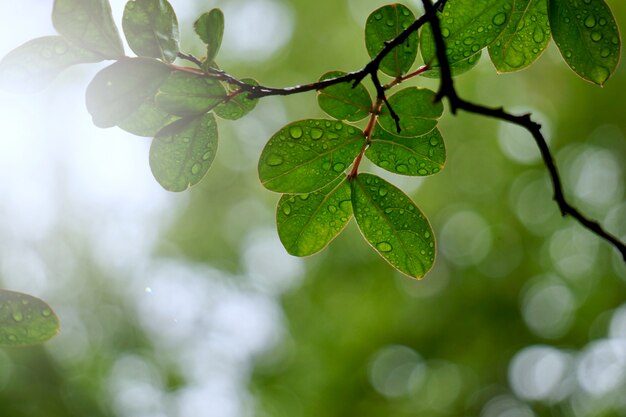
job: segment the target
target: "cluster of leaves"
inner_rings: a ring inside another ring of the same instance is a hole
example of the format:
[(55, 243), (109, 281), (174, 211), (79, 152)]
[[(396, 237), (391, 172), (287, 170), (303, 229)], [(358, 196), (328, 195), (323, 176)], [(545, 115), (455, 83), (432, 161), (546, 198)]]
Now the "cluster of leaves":
[[(498, 72), (505, 73), (524, 69), (536, 61), (553, 37), (567, 65), (581, 77), (595, 84), (603, 85), (615, 70), (619, 61), (621, 42), (616, 22), (608, 5), (602, 0), (450, 0), (439, 14), (442, 35), (446, 44), (446, 52), (453, 76), (471, 69), (478, 62), (484, 48), (488, 49), (489, 56)], [(421, 50), (424, 61), (436, 67), (436, 50), (432, 28), (428, 26), (421, 31)], [(439, 75), (435, 68), (430, 74)]]
[[(418, 21), (410, 9), (400, 3), (381, 7), (370, 14), (365, 25), (365, 46), (376, 67), (369, 72), (377, 94), (373, 99), (360, 81), (364, 78), (332, 70), (304, 91), (318, 90), (318, 104), (332, 119), (308, 119), (290, 123), (271, 137), (260, 157), (258, 169), (261, 182), (267, 189), (284, 194), (277, 207), (277, 231), (288, 252), (299, 257), (319, 252), (341, 232), (353, 215), (366, 241), (397, 270), (413, 278), (423, 277), (434, 264), (435, 242), (430, 225), (415, 203), (399, 189), (376, 175), (357, 172), (363, 156), (385, 170), (401, 175), (428, 176), (442, 170), (446, 155), (443, 139), (436, 126), (444, 108), (433, 91), (412, 86), (388, 95), (388, 91), (418, 75), (434, 77), (440, 76), (436, 35), (430, 25), (415, 25)], [(55, 0), (52, 21), (59, 35), (34, 39), (15, 49), (0, 62), (0, 83), (6, 88), (39, 90), (66, 68), (74, 64), (116, 60), (98, 73), (87, 88), (86, 103), (95, 125), (103, 128), (117, 126), (135, 135), (154, 137), (150, 151), (150, 166), (157, 181), (167, 190), (182, 191), (199, 182), (208, 170), (217, 152), (218, 132), (216, 118), (240, 119), (254, 108), (259, 97), (300, 92), (296, 89), (267, 89), (252, 79), (237, 79), (220, 70), (215, 61), (221, 45), (225, 18), (218, 8), (201, 15), (193, 25), (196, 33), (206, 46), (206, 57), (199, 59), (180, 51), (177, 16), (167, 0), (129, 0), (123, 12), (123, 34), (136, 57), (127, 57), (108, 0)], [(439, 0), (440, 33), (445, 42), (447, 61), (454, 76), (475, 67), (485, 48), (498, 72), (514, 72), (533, 64), (553, 37), (567, 64), (582, 78), (602, 86), (615, 70), (619, 60), (621, 43), (615, 19), (604, 0)], [(411, 72), (419, 51), (425, 65)], [(173, 64), (177, 57), (195, 64), (191, 67)], [(380, 84), (379, 74), (392, 78), (387, 85)], [(10, 320), (16, 310), (12, 308), (0, 318)], [(356, 123), (368, 119), (365, 129)], [(0, 320), (0, 331), (8, 327)]]
[[(404, 88), (387, 98), (380, 96), (373, 100), (368, 91), (362, 84), (341, 83), (321, 89), (318, 94), (318, 104), (332, 119), (310, 119), (293, 122), (279, 130), (269, 141), (262, 152), (259, 163), (259, 176), (263, 185), (269, 190), (284, 193), (277, 206), (277, 225), (279, 236), (288, 252), (297, 256), (306, 256), (320, 251), (341, 232), (353, 215), (364, 237), (375, 250), (396, 269), (411, 277), (420, 278), (433, 266), (435, 242), (432, 231), (427, 219), (411, 199), (393, 185), (378, 176), (357, 172), (363, 155), (385, 170), (402, 175), (425, 176), (437, 173), (443, 168), (446, 154), (442, 136), (436, 126), (443, 111), (442, 103), (435, 101), (435, 93), (429, 90), (413, 87)], [(396, 37), (416, 19), (406, 6), (395, 4), (382, 7), (371, 14), (365, 26), (365, 43), (371, 58), (376, 57), (387, 41)], [(418, 34), (413, 33), (408, 40), (381, 61), (379, 70), (394, 79), (384, 90), (399, 84), (411, 69), (417, 56)], [(332, 71), (322, 76), (320, 81), (346, 76), (341, 71)], [(352, 124), (369, 117), (369, 122), (363, 130)]]

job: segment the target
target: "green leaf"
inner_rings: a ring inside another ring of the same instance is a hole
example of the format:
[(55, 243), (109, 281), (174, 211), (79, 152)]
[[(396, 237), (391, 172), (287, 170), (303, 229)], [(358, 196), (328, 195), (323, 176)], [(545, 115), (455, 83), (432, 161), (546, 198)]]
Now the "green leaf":
[(422, 136), (416, 137), (400, 137), (377, 127), (372, 134), (371, 143), (365, 154), (373, 163), (386, 170), (397, 174), (415, 176), (425, 176), (437, 173), (444, 167), (446, 156), (446, 152), (442, 136), (437, 128)]
[(435, 250), (435, 244), (432, 230), (428, 221), (413, 201), (400, 190), (383, 179), (371, 174), (360, 174), (351, 181), (352, 191), (352, 201), (355, 218), (364, 237), (371, 246), (388, 262), (399, 271), (413, 278), (421, 278), (430, 270), (434, 262)]
[(211, 64), (215, 58), (220, 48), (222, 41), (224, 29), (224, 16), (222, 11), (216, 8), (200, 16), (194, 24), (194, 28), (199, 37), (207, 46), (207, 56), (205, 61), (207, 65)]
[(26, 294), (5, 290), (0, 290), (0, 346), (4, 347), (25, 346), (40, 344), (54, 337), (59, 332), (59, 320), (51, 308), (42, 300)]
[(344, 174), (324, 188), (310, 194), (288, 195), (283, 195), (278, 203), (277, 212), (277, 228), (280, 239), (288, 253), (297, 256), (308, 256), (320, 251), (326, 247), (344, 228), (352, 216), (351, 189)]
[(86, 97), (87, 108), (93, 119), (94, 125), (105, 128), (114, 126), (121, 123), (133, 113), (148, 99), (154, 97), (159, 86), (166, 80), (170, 73), (170, 69), (164, 64), (156, 60), (144, 58), (126, 58), (106, 67), (97, 74), (87, 88)]
[(339, 177), (354, 160), (364, 145), (365, 139), (362, 131), (345, 123), (333, 120), (315, 119), (309, 119), (294, 122), (284, 127), (269, 139), (260, 157), (258, 169), (260, 179), (264, 187), (273, 191), (287, 193), (308, 193), (318, 190)]
[[(468, 70), (474, 66), (479, 59), (475, 56), (484, 48), (492, 44), (505, 28), (511, 17), (513, 5), (513, 0), (455, 0), (447, 2), (443, 12), (438, 14), (441, 25), (441, 30), (446, 46), (448, 59), (453, 75), (457, 75)], [(436, 56), (436, 48), (431, 27), (427, 25), (422, 30), (420, 43), (422, 57), (425, 63), (430, 65), (434, 69), (429, 73), (423, 75), (432, 76), (438, 75), (439, 71)]]
[[(258, 101), (258, 99), (248, 99), (248, 94), (237, 87), (229, 86), (229, 98), (224, 102), (215, 107), (215, 114), (223, 119), (236, 120), (243, 117), (255, 108)], [(257, 81), (253, 79), (244, 79), (240, 80), (249, 85), (253, 85), (257, 86), (259, 85)]]
[(122, 24), (124, 33), (131, 49), (139, 56), (158, 58), (171, 63), (176, 59), (179, 48), (179, 33), (177, 17), (171, 5), (167, 0), (129, 0), (125, 6)]
[(57, 31), (72, 42), (86, 49), (96, 53), (107, 59), (116, 59), (124, 56), (124, 50), (118, 30), (113, 20), (109, 0), (55, 0), (52, 15), (52, 22)]
[(615, 71), (620, 58), (621, 42), (616, 22), (607, 4), (601, 0), (574, 1), (570, 0), (549, 0), (549, 19), (555, 41), (564, 59), (571, 69), (584, 79), (599, 85), (603, 85)]
[(551, 33), (548, 18), (548, 0), (515, 0), (512, 16), (503, 32), (497, 40), (489, 46), (489, 54), (498, 72), (511, 72), (520, 70), (530, 65), (540, 56), (547, 46), (551, 38)]
[[(353, 87), (353, 82), (346, 82), (330, 86), (319, 91), (317, 96), (319, 107), (329, 115), (339, 120), (358, 121), (368, 116), (372, 110), (373, 106), (372, 100), (369, 93), (365, 87), (360, 83)], [(337, 71), (332, 71), (323, 75), (320, 79), (320, 81), (339, 77), (345, 75), (345, 72)]]
[(167, 126), (158, 133), (152, 143), (150, 150), (150, 165), (153, 175), (163, 188), (170, 191), (183, 191), (199, 182), (207, 172), (216, 154), (218, 139), (217, 123), (213, 114), (208, 113), (197, 117), (181, 119)]
[(201, 114), (210, 110), (222, 102), (226, 97), (226, 91), (219, 81), (208, 78), (204, 76), (181, 71), (174, 71), (160, 87), (156, 97), (156, 103), (158, 107), (168, 113), (180, 116), (187, 116)]
[[(365, 31), (365, 41), (367, 50), (371, 58), (376, 56), (384, 47), (386, 42), (396, 37), (413, 23), (415, 16), (407, 7), (401, 4), (391, 4), (380, 8), (371, 13), (366, 22)], [(379, 68), (386, 74), (395, 77), (399, 76), (405, 73), (410, 69), (414, 62), (417, 54), (418, 42), (418, 34), (417, 31), (410, 35), (404, 43), (394, 48), (382, 61)]]
[(437, 124), (437, 119), (443, 114), (443, 105), (440, 101), (435, 103), (435, 94), (432, 90), (410, 87), (400, 91), (388, 98), (388, 103), (400, 118), (400, 132), (398, 132), (395, 120), (392, 118), (387, 106), (383, 106), (378, 122), (386, 130), (400, 136), (409, 137), (421, 136), (432, 130)]
[(154, 97), (149, 97), (132, 113), (127, 117), (118, 123), (117, 126), (128, 132), (139, 136), (152, 137), (156, 135), (162, 128), (179, 119), (180, 117), (172, 115), (158, 108), (155, 103)]
[(47, 36), (30, 40), (12, 51), (4, 57), (0, 63), (0, 86), (5, 90), (17, 92), (33, 92), (43, 89), (61, 72), (68, 67), (76, 64), (98, 62), (102, 60), (101, 56), (73, 45), (61, 36)]

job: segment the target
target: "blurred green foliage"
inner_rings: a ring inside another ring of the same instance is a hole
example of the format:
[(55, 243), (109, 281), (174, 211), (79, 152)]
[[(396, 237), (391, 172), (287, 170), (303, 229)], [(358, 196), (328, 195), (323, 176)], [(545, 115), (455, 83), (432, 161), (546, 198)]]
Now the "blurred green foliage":
[[(44, 294), (61, 319), (62, 333), (44, 347), (0, 350), (0, 416), (8, 416), (288, 416), (625, 416), (623, 394), (626, 382), (624, 314), (626, 269), (618, 254), (571, 220), (559, 217), (544, 168), (527, 134), (494, 121), (464, 114), (454, 117), (445, 112), (440, 124), (449, 157), (441, 174), (425, 179), (389, 177), (393, 183), (407, 191), (429, 218), (438, 241), (434, 270), (420, 282), (405, 278), (386, 264), (359, 237), (353, 221), (324, 253), (299, 261), (289, 258), (277, 242), (273, 215), (280, 195), (263, 190), (256, 175), (256, 161), (266, 140), (290, 119), (322, 117), (313, 94), (261, 100), (254, 111), (238, 122), (220, 122), (220, 153), (206, 179), (184, 196), (154, 194), (174, 207), (144, 223), (136, 216), (137, 225), (118, 220), (119, 212), (136, 210), (120, 200), (102, 210), (62, 217), (37, 240), (9, 234), (11, 217), (0, 222), (3, 287), (18, 282), (8, 253), (34, 253), (46, 279), (41, 281), (23, 276), (27, 292), (40, 295), (36, 282), (46, 282)], [(542, 122), (562, 173), (567, 193), (580, 208), (619, 236), (626, 237), (625, 202), (626, 121), (623, 116), (626, 72), (622, 64), (603, 89), (581, 80), (564, 65), (553, 43), (535, 65), (517, 74), (497, 75), (487, 59), (456, 81), (460, 94), (468, 99), (521, 112), (532, 111)], [(254, 21), (269, 22), (278, 12), (289, 35), (285, 44), (268, 59), (234, 52), (221, 58), (220, 66), (241, 77), (253, 77), (264, 85), (285, 86), (317, 80), (326, 71), (359, 69), (369, 58), (363, 42), (365, 17), (384, 1), (239, 1), (225, 2), (171, 1), (179, 16), (183, 50), (202, 56), (206, 49), (191, 31), (193, 21), (209, 7), (223, 7), (226, 32), (221, 54), (228, 51), (229, 28), (253, 27)], [(87, 82), (93, 73), (81, 67), (40, 98), (48, 108), (62, 107), (69, 98), (54, 99), (79, 77)], [(149, 240), (148, 249), (135, 253), (134, 240), (113, 239), (118, 253), (104, 245), (124, 229), (136, 230)], [(54, 197), (71, 215), (77, 204), (62, 174)], [(626, 27), (626, 3), (609, 1), (620, 27)], [(437, 81), (418, 79), (414, 84), (436, 90)], [(51, 141), (76, 132), (65, 128), (45, 139)], [(269, 327), (279, 329), (258, 343), (255, 339)], [(105, 160), (115, 172), (117, 154), (112, 153)], [(123, 2), (113, 2), (115, 17), (122, 15)], [(157, 204), (155, 200), (140, 200), (139, 207)], [(61, 115), (46, 121), (68, 123)], [(86, 112), (72, 117), (90, 122)], [(113, 230), (90, 228), (101, 222)], [(12, 21), (11, 13), (3, 13), (2, 22)], [(146, 159), (135, 162), (149, 172)], [(250, 20), (238, 21), (237, 9)], [(409, 4), (418, 15), (417, 1)], [(3, 108), (11, 101), (2, 96)]]

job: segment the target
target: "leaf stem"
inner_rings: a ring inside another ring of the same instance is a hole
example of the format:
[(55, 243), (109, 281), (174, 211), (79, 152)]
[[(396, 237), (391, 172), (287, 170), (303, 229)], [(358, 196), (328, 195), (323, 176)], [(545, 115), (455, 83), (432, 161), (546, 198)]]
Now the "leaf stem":
[(365, 153), (371, 142), (371, 137), (373, 133), (379, 113), (384, 102), (382, 98), (378, 98), (374, 104), (370, 113), (370, 117), (367, 125), (363, 132), (365, 137), (365, 141), (363, 146), (360, 152), (355, 159), (351, 170), (348, 175), (348, 179), (354, 179), (358, 174), (358, 169)]

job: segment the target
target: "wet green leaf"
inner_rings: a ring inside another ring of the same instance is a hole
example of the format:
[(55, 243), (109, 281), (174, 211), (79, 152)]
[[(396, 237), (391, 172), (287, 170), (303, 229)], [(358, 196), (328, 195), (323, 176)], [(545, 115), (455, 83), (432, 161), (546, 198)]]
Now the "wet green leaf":
[(40, 344), (54, 337), (59, 332), (59, 320), (49, 305), (42, 300), (26, 294), (5, 290), (0, 290), (0, 346), (4, 347), (15, 346), (26, 346)]
[(158, 108), (155, 103), (153, 96), (145, 100), (137, 109), (116, 125), (127, 132), (140, 136), (151, 137), (156, 135), (162, 128), (179, 119), (180, 117), (172, 115)]
[(30, 40), (12, 51), (4, 57), (0, 63), (0, 85), (3, 89), (16, 92), (35, 92), (45, 87), (61, 72), (68, 67), (75, 64), (96, 62), (103, 60), (102, 56), (75, 46), (61, 36), (47, 36)]
[(550, 0), (549, 5), (549, 19), (555, 41), (564, 59), (571, 69), (584, 79), (599, 85), (603, 85), (615, 71), (620, 58), (621, 42), (616, 22), (607, 4), (602, 0)]
[(131, 49), (139, 56), (158, 58), (171, 63), (176, 59), (179, 48), (179, 33), (177, 17), (170, 3), (166, 0), (129, 0), (125, 6), (122, 24), (125, 36)]
[(170, 69), (164, 64), (156, 60), (143, 58), (128, 58), (119, 61), (100, 71), (94, 78), (87, 88), (86, 97), (87, 108), (93, 119), (94, 125), (105, 128), (114, 126), (122, 122), (138, 109), (148, 99), (152, 98), (161, 84), (166, 80), (170, 73)]
[(362, 131), (354, 127), (339, 121), (319, 119), (308, 119), (291, 123), (284, 127), (274, 135), (270, 139), (263, 150), (259, 162), (259, 177), (263, 185), (269, 190), (285, 193), (308, 193), (318, 190), (331, 182), (341, 175), (347, 167), (351, 165), (363, 146), (365, 139)]
[(499, 38), (489, 46), (489, 54), (494, 65), (499, 72), (511, 72), (520, 70), (532, 64), (546, 48), (551, 38), (551, 33), (548, 18), (548, 0), (515, 0), (512, 16)]
[(160, 87), (156, 97), (156, 103), (158, 107), (168, 113), (180, 116), (188, 116), (204, 113), (212, 109), (220, 103), (226, 98), (226, 91), (219, 81), (207, 78), (203, 76), (181, 71), (174, 71)]
[[(238, 87), (229, 86), (231, 98), (215, 107), (215, 114), (223, 119), (236, 120), (243, 117), (255, 108), (258, 101), (258, 99), (247, 99), (248, 94), (244, 92), (237, 92), (240, 91)], [(243, 82), (250, 85), (259, 85), (257, 81), (253, 79), (242, 79)]]
[(156, 136), (150, 149), (150, 166), (154, 176), (164, 189), (171, 191), (183, 191), (200, 181), (204, 176), (211, 165), (217, 151), (218, 137), (217, 123), (213, 114), (209, 113), (200, 116), (182, 119), (172, 123), (161, 130)]
[(430, 270), (434, 262), (435, 250), (435, 244), (432, 230), (428, 221), (413, 201), (400, 190), (383, 179), (371, 174), (360, 174), (351, 181), (353, 210), (358, 225), (363, 235), (370, 245), (388, 262), (399, 271), (413, 278), (421, 278)]
[(396, 122), (392, 117), (387, 106), (383, 106), (378, 122), (386, 130), (400, 136), (409, 137), (421, 136), (429, 132), (437, 125), (438, 119), (443, 114), (443, 104), (440, 102), (435, 102), (435, 93), (430, 90), (413, 87), (409, 87), (398, 92), (388, 98), (389, 104), (400, 118), (400, 132), (397, 131)]
[[(380, 8), (371, 13), (366, 21), (365, 32), (365, 39), (367, 51), (372, 58), (376, 56), (384, 47), (386, 42), (396, 37), (404, 30), (413, 23), (415, 18), (413, 13), (405, 6), (401, 4), (391, 4)], [(395, 77), (404, 74), (410, 69), (414, 62), (417, 54), (418, 42), (418, 33), (414, 32), (409, 37), (407, 41), (393, 49), (390, 54), (383, 59), (380, 66), (380, 70), (390, 76)]]
[(116, 59), (124, 56), (124, 50), (118, 30), (113, 20), (109, 0), (55, 0), (52, 15), (52, 22), (57, 31), (72, 42), (105, 58)]
[[(493, 43), (504, 29), (511, 18), (513, 4), (513, 0), (456, 0), (447, 2), (443, 12), (438, 14), (441, 25), (441, 30), (446, 46), (448, 59), (453, 75), (457, 75), (472, 68), (479, 59), (475, 56), (484, 48)], [(423, 75), (434, 76), (439, 74), (434, 38), (429, 24), (422, 29), (420, 45), (422, 57), (425, 63), (430, 64), (433, 70)]]
[[(317, 97), (319, 106), (323, 110), (329, 115), (340, 120), (357, 121), (362, 119), (368, 116), (372, 110), (373, 106), (372, 100), (368, 91), (361, 83), (353, 87), (353, 82), (347, 82), (334, 85), (320, 90)], [(332, 71), (323, 75), (319, 81), (335, 78), (345, 75), (345, 72), (337, 71)]]
[(207, 56), (205, 62), (208, 66), (212, 63), (216, 56), (221, 46), (224, 29), (224, 16), (222, 11), (216, 8), (200, 16), (194, 24), (194, 28), (199, 37), (207, 46)]
[(289, 195), (283, 195), (278, 204), (276, 222), (279, 236), (288, 253), (297, 256), (307, 256), (323, 250), (345, 227), (352, 216), (351, 189), (345, 175), (342, 175), (334, 181), (318, 191), (309, 194)]
[(442, 136), (437, 128), (422, 136), (416, 137), (400, 137), (378, 127), (373, 132), (370, 145), (366, 152), (366, 156), (374, 163), (384, 169), (401, 175), (424, 176), (431, 175), (439, 172), (445, 164), (446, 152)]

